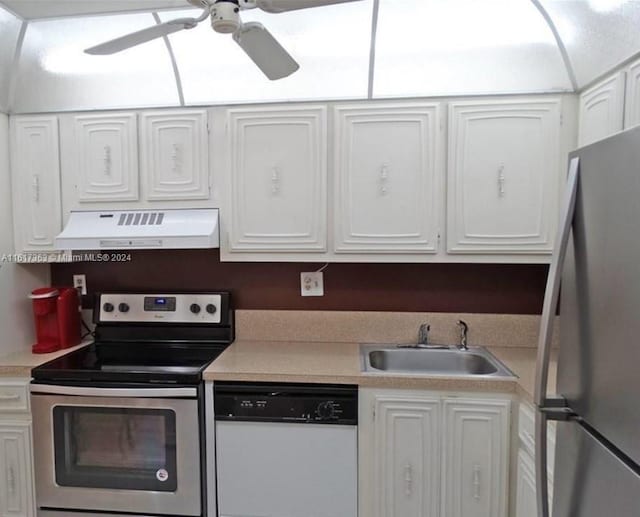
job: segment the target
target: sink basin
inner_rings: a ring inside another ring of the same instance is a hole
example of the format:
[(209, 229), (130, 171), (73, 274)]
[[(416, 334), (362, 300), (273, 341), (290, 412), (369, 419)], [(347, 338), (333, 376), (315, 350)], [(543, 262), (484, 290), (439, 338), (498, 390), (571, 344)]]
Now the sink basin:
[(364, 345), (360, 348), (363, 362), (363, 371), (371, 373), (384, 373), (424, 375), (462, 376), (508, 377), (512, 378), (513, 374), (485, 348), (479, 347), (470, 347), (467, 351), (452, 347), (441, 349), (400, 348), (396, 345)]

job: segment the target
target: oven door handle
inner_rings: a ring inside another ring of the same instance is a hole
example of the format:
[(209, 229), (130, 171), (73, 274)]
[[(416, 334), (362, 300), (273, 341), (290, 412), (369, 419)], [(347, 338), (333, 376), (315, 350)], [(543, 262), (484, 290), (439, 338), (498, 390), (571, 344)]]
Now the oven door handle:
[(31, 384), (30, 390), (32, 394), (49, 394), (75, 396), (96, 397), (127, 398), (197, 398), (197, 388), (193, 387), (159, 388), (113, 388), (68, 386), (41, 384)]

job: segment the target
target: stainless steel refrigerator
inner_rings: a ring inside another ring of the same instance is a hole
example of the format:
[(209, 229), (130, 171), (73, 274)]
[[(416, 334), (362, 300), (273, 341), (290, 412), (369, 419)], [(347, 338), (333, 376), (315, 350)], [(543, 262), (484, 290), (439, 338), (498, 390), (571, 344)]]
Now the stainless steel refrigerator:
[[(547, 517), (550, 506), (554, 517), (640, 517), (640, 128), (635, 128), (582, 148), (571, 154), (568, 181), (545, 297), (538, 355), (538, 366), (535, 399), (538, 409), (536, 417), (536, 471), (538, 495), (538, 516)], [(546, 394), (550, 340), (558, 299), (560, 303), (560, 346), (558, 362), (557, 394)], [(558, 420), (553, 501), (547, 505), (546, 474), (546, 433), (548, 420)]]

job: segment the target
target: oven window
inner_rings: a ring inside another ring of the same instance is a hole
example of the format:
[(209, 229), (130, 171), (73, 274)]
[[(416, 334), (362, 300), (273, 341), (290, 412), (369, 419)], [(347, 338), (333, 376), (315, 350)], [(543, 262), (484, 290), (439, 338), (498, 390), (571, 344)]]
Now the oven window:
[(114, 489), (166, 491), (175, 491), (177, 487), (176, 470), (176, 429), (175, 412), (165, 409), (157, 410), (151, 409), (71, 406), (57, 406), (53, 409), (56, 483), (62, 486)]

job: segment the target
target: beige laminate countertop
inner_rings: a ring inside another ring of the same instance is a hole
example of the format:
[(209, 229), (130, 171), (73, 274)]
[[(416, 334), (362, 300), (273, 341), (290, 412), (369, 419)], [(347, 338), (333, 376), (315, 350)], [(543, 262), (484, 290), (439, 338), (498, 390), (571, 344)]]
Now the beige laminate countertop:
[[(288, 342), (236, 341), (223, 352), (204, 372), (204, 379), (211, 381), (288, 382), (354, 384), (364, 387), (468, 390), (507, 392), (517, 393), (530, 401), (533, 397), (536, 356), (536, 348), (506, 347), (487, 347), (490, 351), (516, 375), (518, 379), (472, 378), (366, 373), (361, 372), (359, 349), (360, 345), (356, 343)], [(555, 391), (556, 362), (554, 354), (550, 367), (549, 391)]]
[(9, 354), (0, 356), (0, 377), (4, 376), (21, 377), (31, 377), (31, 370), (34, 368), (68, 353), (88, 345), (93, 341), (89, 339), (76, 346), (46, 354), (32, 354), (29, 346), (23, 351), (14, 352)]
[[(368, 373), (361, 372), (359, 343), (272, 341), (246, 341), (238, 340), (227, 348), (204, 372), (204, 379), (211, 381), (287, 382), (354, 384), (364, 387), (426, 389), (517, 393), (529, 401), (533, 399), (536, 356), (536, 348), (510, 347), (486, 347), (516, 375), (516, 379), (470, 378), (439, 376), (429, 376)], [(51, 360), (90, 344), (92, 340), (85, 340), (80, 345), (49, 354), (32, 354), (29, 349), (0, 356), (0, 376), (30, 377), (32, 369)], [(554, 392), (557, 367), (556, 356), (554, 352), (549, 371), (549, 392)]]

